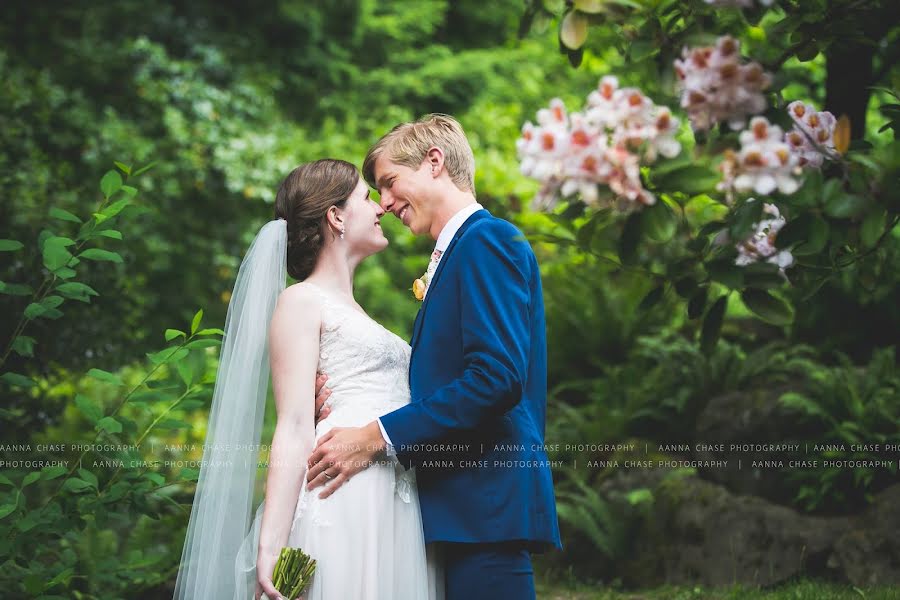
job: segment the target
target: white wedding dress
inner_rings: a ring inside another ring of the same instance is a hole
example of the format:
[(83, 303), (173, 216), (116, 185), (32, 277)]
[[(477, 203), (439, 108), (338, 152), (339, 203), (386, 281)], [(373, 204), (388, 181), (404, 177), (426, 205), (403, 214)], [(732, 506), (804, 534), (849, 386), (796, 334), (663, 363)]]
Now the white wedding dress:
[[(322, 488), (307, 491), (305, 484), (301, 489), (287, 546), (301, 548), (318, 562), (313, 580), (305, 595), (306, 600), (443, 600), (443, 575), (433, 547), (425, 547), (414, 472), (392, 460), (379, 462), (357, 474), (327, 499), (318, 498)], [(315, 435), (317, 440), (332, 428), (362, 426), (409, 402), (408, 371), (410, 348), (406, 342), (337, 296), (310, 283), (300, 283), (315, 291), (322, 301), (322, 326), (320, 342), (319, 370), (328, 374), (331, 413), (316, 426)], [(262, 503), (236, 560), (236, 575), (239, 589), (250, 591), (244, 598), (252, 598), (256, 583), (256, 561)]]

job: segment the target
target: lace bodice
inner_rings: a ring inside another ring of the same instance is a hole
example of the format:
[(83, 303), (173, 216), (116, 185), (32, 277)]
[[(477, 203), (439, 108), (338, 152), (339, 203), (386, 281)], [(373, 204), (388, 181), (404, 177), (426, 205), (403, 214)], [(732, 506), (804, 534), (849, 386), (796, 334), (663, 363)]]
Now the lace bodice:
[(332, 393), (326, 404), (332, 408), (329, 416), (320, 423), (332, 426), (357, 426), (367, 424), (375, 418), (409, 403), (408, 368), (411, 348), (405, 341), (335, 294), (308, 282), (303, 282), (322, 300), (322, 325), (320, 343), (319, 370), (328, 375), (327, 385)]

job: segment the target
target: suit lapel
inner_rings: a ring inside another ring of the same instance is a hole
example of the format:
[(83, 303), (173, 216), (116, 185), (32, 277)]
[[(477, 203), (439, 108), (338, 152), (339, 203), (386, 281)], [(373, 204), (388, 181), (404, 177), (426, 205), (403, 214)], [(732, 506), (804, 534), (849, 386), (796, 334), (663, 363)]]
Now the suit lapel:
[(456, 233), (447, 248), (442, 255), (440, 262), (430, 282), (428, 291), (417, 314), (414, 324), (414, 329), (410, 345), (414, 351), (422, 327), (424, 322), (425, 314), (430, 298), (436, 293), (435, 287), (439, 279), (440, 274), (450, 258), (450, 255), (457, 242), (465, 232), (472, 224), (481, 219), (491, 215), (486, 209), (481, 209), (472, 214), (463, 224)]

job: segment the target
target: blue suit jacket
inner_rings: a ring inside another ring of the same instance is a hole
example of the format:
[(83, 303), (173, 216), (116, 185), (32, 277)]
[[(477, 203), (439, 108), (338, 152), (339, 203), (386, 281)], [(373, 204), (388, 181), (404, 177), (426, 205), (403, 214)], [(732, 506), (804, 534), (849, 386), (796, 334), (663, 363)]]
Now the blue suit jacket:
[(511, 224), (480, 209), (466, 220), (445, 251), (415, 321), (410, 368), (411, 403), (380, 418), (400, 461), (415, 467), (426, 542), (441, 541), (479, 543), (522, 540), (534, 551), (561, 546), (549, 460), (544, 448), (546, 404), (546, 337), (542, 290), (537, 260), (521, 232)]

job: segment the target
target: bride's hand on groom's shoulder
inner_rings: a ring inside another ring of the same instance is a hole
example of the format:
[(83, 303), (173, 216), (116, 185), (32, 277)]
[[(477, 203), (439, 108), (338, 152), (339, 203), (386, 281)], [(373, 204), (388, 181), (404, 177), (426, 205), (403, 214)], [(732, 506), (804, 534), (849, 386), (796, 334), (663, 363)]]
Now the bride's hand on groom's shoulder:
[(317, 371), (317, 377), (315, 383), (315, 424), (317, 424), (328, 416), (331, 411), (330, 407), (324, 405), (331, 394), (331, 390), (324, 386), (328, 379), (328, 375)]
[(266, 552), (260, 551), (257, 560), (257, 575), (258, 579), (254, 596), (254, 600), (261, 600), (263, 592), (268, 600), (304, 600), (303, 595), (296, 599), (289, 599), (283, 596), (273, 585), (272, 577), (279, 553), (277, 552)]

